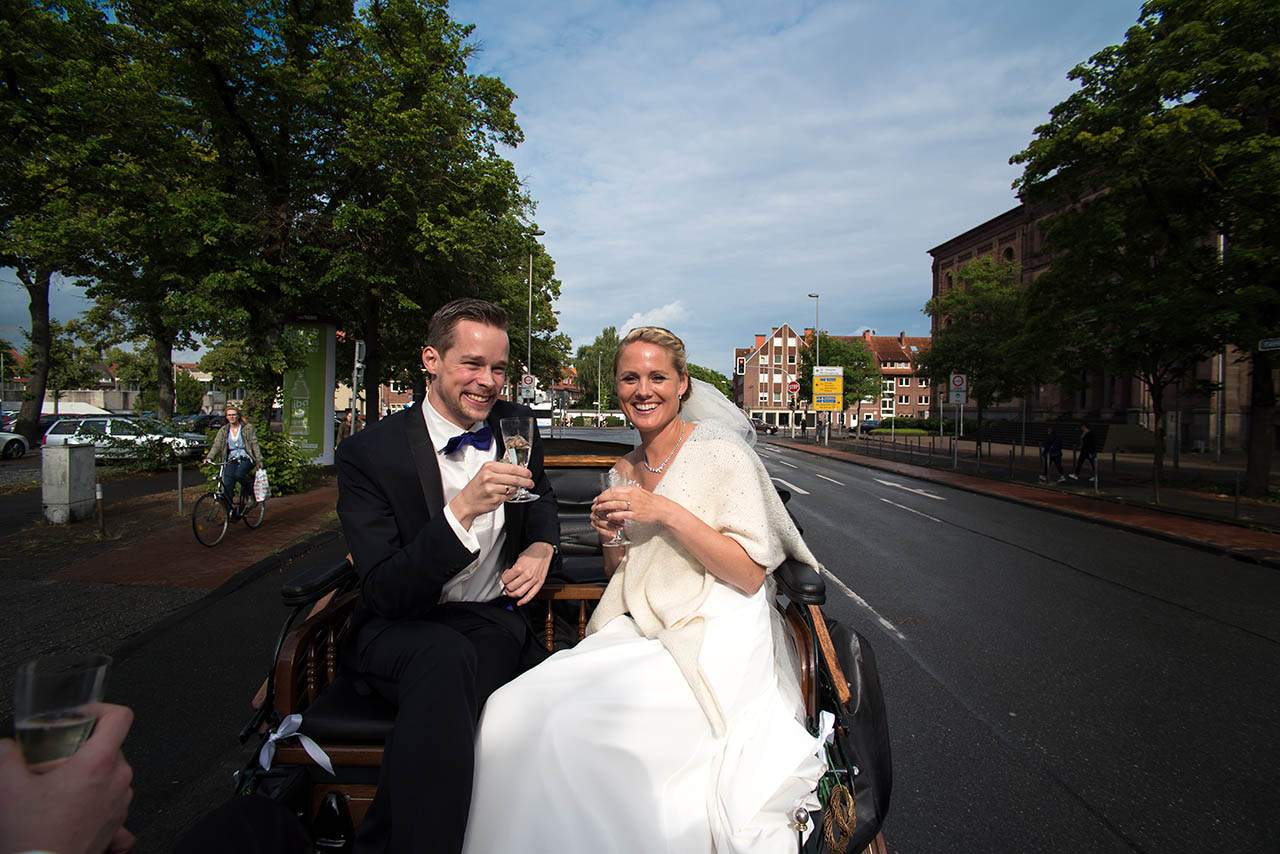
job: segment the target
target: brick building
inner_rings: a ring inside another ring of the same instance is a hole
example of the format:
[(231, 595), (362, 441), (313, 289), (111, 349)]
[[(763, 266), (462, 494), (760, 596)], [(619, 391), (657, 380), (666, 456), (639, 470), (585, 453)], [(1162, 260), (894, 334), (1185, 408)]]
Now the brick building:
[[(878, 400), (864, 400), (860, 413), (862, 422), (877, 422), (885, 418), (898, 417), (929, 418), (935, 396), (927, 379), (915, 377), (917, 358), (929, 348), (931, 337), (907, 337), (903, 331), (897, 336), (877, 336), (871, 329), (859, 336), (831, 336), (842, 341), (860, 341), (866, 346), (878, 363), (882, 377), (882, 389)], [(846, 394), (845, 424), (852, 425), (860, 414), (855, 402)]]
[[(813, 426), (816, 416), (807, 403), (812, 391), (803, 387), (798, 394), (797, 408), (793, 410), (788, 383), (799, 378), (801, 347), (813, 331), (808, 327), (798, 334), (785, 322), (767, 335), (757, 334), (753, 346), (735, 349), (734, 396), (736, 404), (751, 416), (781, 427), (790, 427), (794, 417), (796, 426)], [(933, 394), (927, 382), (914, 377), (917, 357), (929, 347), (930, 337), (876, 336), (872, 330), (858, 336), (830, 336), (845, 341), (860, 340), (873, 354), (880, 366), (883, 382), (880, 397), (864, 400), (861, 411), (862, 421), (875, 421), (894, 416), (929, 417)], [(858, 416), (858, 404), (846, 395), (846, 409), (832, 420), (835, 425), (852, 425)]]
[[(1182, 450), (1215, 450), (1221, 437), (1223, 450), (1240, 449), (1247, 425), (1250, 379), (1249, 366), (1232, 347), (1199, 364), (1193, 377), (1219, 383), (1222, 389), (1210, 394), (1197, 394), (1179, 387), (1168, 387), (1163, 398), (1168, 408), (1166, 430), (1172, 442), (1176, 436)], [(1052, 258), (1043, 250), (1041, 222), (1054, 211), (1050, 208), (1019, 205), (927, 251), (932, 257), (932, 294), (936, 297), (952, 286), (961, 266), (982, 256), (1019, 263), (1021, 284), (1028, 285), (1049, 268)], [(1049, 384), (1032, 390), (1028, 397), (1000, 403), (983, 415), (993, 418), (1021, 419), (1025, 402), (1028, 420), (1073, 419), (1137, 424), (1153, 429), (1150, 395), (1133, 376), (1104, 373), (1082, 375), (1078, 392)], [(1186, 382), (1187, 390), (1195, 384)]]

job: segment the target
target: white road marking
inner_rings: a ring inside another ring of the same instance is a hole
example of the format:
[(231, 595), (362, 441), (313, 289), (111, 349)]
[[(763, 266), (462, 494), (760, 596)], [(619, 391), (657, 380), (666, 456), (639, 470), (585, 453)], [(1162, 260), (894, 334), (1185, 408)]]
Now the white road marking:
[(920, 489), (911, 488), (895, 482), (876, 478), (877, 483), (896, 488), (936, 500), (945, 501), (946, 499), (942, 497)]
[(906, 637), (897, 627), (881, 615), (865, 600), (854, 592), (829, 570), (824, 567), (823, 572), (849, 599), (872, 615), (883, 628), (899, 640), (905, 641)]
[(809, 495), (810, 493), (806, 490), (794, 485), (783, 479), (775, 476), (772, 480), (776, 481), (794, 492), (803, 495)]
[(832, 478), (816, 473), (815, 474), (816, 476), (823, 479), (833, 483), (841, 486), (845, 486), (845, 484)]
[(785, 465), (794, 469), (798, 469), (800, 467), (781, 459), (778, 459), (774, 461), (784, 465)]
[(942, 522), (942, 520), (907, 506), (899, 504), (884, 498), (880, 498), (881, 501), (903, 510), (922, 516), (936, 522)]

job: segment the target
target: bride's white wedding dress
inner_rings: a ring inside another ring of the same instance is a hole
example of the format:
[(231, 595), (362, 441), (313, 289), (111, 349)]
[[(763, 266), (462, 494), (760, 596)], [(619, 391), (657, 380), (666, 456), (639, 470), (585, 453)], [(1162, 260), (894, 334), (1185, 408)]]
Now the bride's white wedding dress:
[[(817, 740), (800, 723), (794, 681), (776, 666), (770, 583), (749, 596), (709, 576), (665, 531), (628, 528), (633, 543), (597, 612), (605, 622), (573, 649), (563, 651), (491, 695), (478, 730), (476, 777), (464, 851), (470, 854), (528, 851), (550, 854), (744, 852), (792, 852), (797, 847), (791, 816), (797, 806), (815, 807), (811, 793), (824, 769)], [(761, 482), (762, 465), (745, 443), (706, 424), (699, 424), (655, 491), (680, 502), (713, 527), (735, 538), (760, 565), (775, 566), (790, 549), (787, 537), (773, 535), (781, 505)], [(663, 592), (673, 589), (696, 604), (682, 613)], [(663, 614), (663, 629), (652, 631), (653, 613)]]

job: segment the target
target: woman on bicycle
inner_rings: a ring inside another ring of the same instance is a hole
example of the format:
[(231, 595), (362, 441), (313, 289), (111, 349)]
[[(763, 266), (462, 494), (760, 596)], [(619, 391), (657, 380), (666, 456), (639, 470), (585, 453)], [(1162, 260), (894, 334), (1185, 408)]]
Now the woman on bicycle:
[(225, 409), (226, 422), (217, 433), (205, 463), (226, 462), (223, 472), (223, 488), (228, 502), (234, 501), (234, 488), (236, 481), (242, 485), (242, 492), (248, 499), (245, 507), (251, 507), (255, 502), (250, 474), (263, 466), (261, 453), (252, 424), (243, 421), (237, 407), (229, 404)]

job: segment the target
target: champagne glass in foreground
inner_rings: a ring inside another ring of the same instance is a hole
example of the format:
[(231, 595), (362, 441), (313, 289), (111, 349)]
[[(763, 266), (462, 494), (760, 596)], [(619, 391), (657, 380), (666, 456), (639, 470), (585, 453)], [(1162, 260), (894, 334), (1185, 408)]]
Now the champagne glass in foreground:
[[(611, 470), (600, 475), (602, 491), (621, 486), (639, 486), (637, 482), (615, 470)], [(626, 533), (624, 524), (615, 531), (613, 538), (601, 542), (604, 547), (617, 547), (629, 545), (630, 541)]]
[[(534, 429), (534, 420), (530, 417), (510, 417), (499, 420), (505, 448), (505, 462), (528, 468), (532, 445)], [(519, 487), (514, 495), (507, 499), (508, 502), (517, 503), (537, 500), (539, 496), (530, 492), (523, 487)]]
[(19, 667), (15, 683), (15, 736), (27, 763), (34, 771), (42, 770), (39, 766), (69, 757), (89, 737), (97, 718), (96, 704), (101, 702), (111, 658), (105, 655), (54, 655), (29, 661)]

